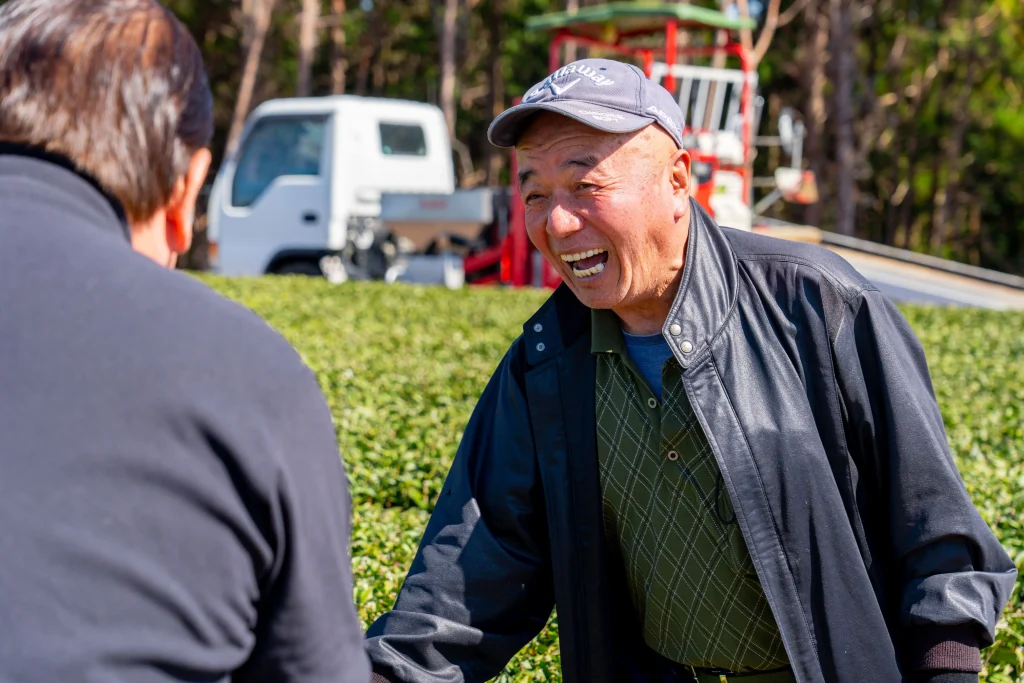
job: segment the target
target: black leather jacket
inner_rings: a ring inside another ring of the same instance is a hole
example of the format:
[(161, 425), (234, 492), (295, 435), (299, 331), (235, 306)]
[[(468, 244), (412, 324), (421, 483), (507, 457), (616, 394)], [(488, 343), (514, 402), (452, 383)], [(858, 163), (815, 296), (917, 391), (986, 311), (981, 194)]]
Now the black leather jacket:
[[(843, 259), (819, 247), (718, 227), (694, 201), (683, 281), (663, 331), (683, 370), (686, 391), (713, 449), (799, 683), (900, 683), (917, 645), (941, 632), (966, 634), (982, 647), (989, 645), (1016, 578), (1016, 569), (970, 501), (951, 457), (922, 349), (899, 311)], [(590, 311), (563, 285), (526, 324), (497, 369), (476, 406), (396, 605), (369, 628), (367, 646), (375, 671), (392, 681), (411, 683), (473, 682), (491, 679), (538, 633), (557, 604), (563, 677), (567, 683), (686, 680), (682, 672), (644, 646), (633, 620), (620, 568), (605, 548), (597, 463), (594, 406), (595, 362), (590, 352)]]

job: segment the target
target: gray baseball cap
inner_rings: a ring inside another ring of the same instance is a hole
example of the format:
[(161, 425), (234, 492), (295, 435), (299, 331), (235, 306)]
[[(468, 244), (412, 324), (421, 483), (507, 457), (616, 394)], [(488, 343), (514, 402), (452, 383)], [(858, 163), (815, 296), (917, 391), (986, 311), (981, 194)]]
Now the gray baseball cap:
[(616, 133), (632, 132), (656, 122), (671, 135), (679, 147), (683, 147), (682, 133), (684, 116), (676, 100), (665, 88), (646, 77), (642, 70), (633, 65), (613, 60), (592, 58), (575, 61), (559, 69), (527, 91), (519, 105), (509, 108), (493, 120), (488, 130), (488, 141), (499, 147), (514, 147), (528, 120), (540, 111), (550, 111), (564, 115), (599, 130)]

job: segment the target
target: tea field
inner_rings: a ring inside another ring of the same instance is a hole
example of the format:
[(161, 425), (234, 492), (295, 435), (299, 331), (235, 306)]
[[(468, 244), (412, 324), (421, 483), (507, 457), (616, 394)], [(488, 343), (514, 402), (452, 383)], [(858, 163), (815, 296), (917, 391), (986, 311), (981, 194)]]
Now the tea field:
[[(548, 296), (544, 291), (460, 290), (351, 282), (338, 286), (307, 278), (226, 279), (200, 275), (209, 286), (255, 310), (293, 343), (308, 364), (316, 371), (335, 418), (339, 447), (347, 467), (353, 493), (355, 597), (364, 626), (389, 608), (401, 584), (470, 413), (489, 376), (524, 322)], [(901, 307), (925, 347), (953, 452), (974, 502), (1018, 565), (1024, 572), (1024, 313)], [(1024, 598), (1019, 581), (993, 646), (986, 651), (982, 683), (1013, 683), (1024, 679)], [(544, 632), (517, 656), (498, 680), (507, 683), (560, 681), (556, 618)]]

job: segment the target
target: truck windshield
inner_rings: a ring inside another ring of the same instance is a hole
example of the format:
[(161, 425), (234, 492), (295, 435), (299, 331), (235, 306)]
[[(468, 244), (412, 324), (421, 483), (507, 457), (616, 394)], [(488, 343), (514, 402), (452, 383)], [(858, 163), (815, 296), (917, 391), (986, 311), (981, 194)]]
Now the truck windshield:
[(245, 141), (239, 160), (232, 187), (232, 205), (236, 207), (250, 207), (275, 179), (284, 176), (319, 176), (324, 142), (326, 116), (290, 116), (266, 118), (257, 123)]

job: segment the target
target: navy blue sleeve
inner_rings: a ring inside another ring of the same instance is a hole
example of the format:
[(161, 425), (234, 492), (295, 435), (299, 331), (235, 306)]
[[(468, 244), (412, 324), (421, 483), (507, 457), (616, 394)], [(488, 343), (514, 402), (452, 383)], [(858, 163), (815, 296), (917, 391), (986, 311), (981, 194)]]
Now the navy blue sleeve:
[(908, 651), (901, 658), (914, 670), (938, 669), (938, 659), (956, 664), (945, 668), (969, 672), (981, 670), (978, 650), (993, 643), (997, 623), (1011, 593), (1017, 573), (1014, 565), (971, 501), (952, 456), (922, 346), (897, 308), (878, 291), (865, 291), (848, 303), (834, 342), (839, 389), (846, 414), (848, 446), (860, 469), (880, 482), (887, 529), (892, 576), (898, 597), (900, 623), (907, 632)]
[(491, 379), (473, 413), (408, 575), (392, 610), (381, 616), (368, 630), (367, 646), (377, 678), (392, 683), (481, 683), (498, 676), (513, 656), (542, 630), (555, 604), (541, 489), (525, 397), (510, 367), (513, 347)]
[(269, 507), (267, 525), (275, 556), (271, 569), (263, 579), (255, 644), (250, 662), (232, 678), (235, 683), (366, 683), (370, 677), (369, 663), (363, 647), (363, 634), (353, 602), (353, 581), (349, 548), (351, 499), (344, 468), (337, 446), (331, 415), (311, 373), (291, 391), (281, 387), (279, 419), (264, 427), (278, 466)]

